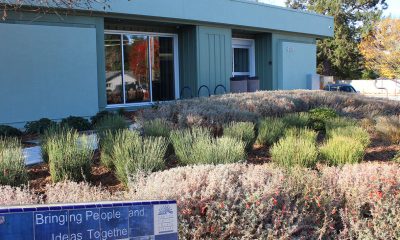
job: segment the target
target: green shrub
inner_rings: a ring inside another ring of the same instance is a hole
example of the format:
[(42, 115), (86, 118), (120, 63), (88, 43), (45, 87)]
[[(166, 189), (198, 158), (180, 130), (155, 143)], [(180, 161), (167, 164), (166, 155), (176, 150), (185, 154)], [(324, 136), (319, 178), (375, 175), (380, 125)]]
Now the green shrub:
[(57, 124), (57, 123), (47, 118), (42, 118), (41, 120), (35, 121), (27, 122), (25, 126), (26, 132), (30, 134), (40, 134), (44, 133), (44, 131)]
[(128, 128), (128, 124), (124, 117), (119, 115), (108, 115), (110, 116), (105, 116), (100, 120), (97, 123), (94, 128), (97, 132), (101, 135), (102, 132), (106, 131), (110, 131), (114, 132), (120, 130)]
[(74, 129), (55, 135), (48, 140), (47, 147), (49, 162), (50, 174), (53, 182), (59, 182), (64, 180), (81, 181), (90, 177), (91, 171), (91, 164), (94, 152), (94, 151), (90, 149), (87, 136), (80, 136)]
[(254, 123), (250, 122), (233, 122), (224, 126), (223, 132), (224, 136), (232, 138), (243, 141), (245, 143), (245, 147), (247, 151), (251, 150), (254, 143), (255, 137), (255, 127)]
[(300, 112), (302, 113), (294, 113), (288, 114), (283, 117), (282, 116), (282, 121), (284, 122), (287, 127), (292, 128), (292, 127), (297, 128), (303, 128), (308, 126), (309, 125), (310, 117), (308, 113)]
[(246, 157), (245, 144), (243, 141), (233, 138), (228, 137), (214, 138), (207, 138), (209, 139), (201, 138), (193, 143), (192, 150), (192, 154), (191, 158), (192, 160), (192, 164), (223, 164), (234, 163), (244, 161)]
[(171, 140), (176, 154), (180, 162), (186, 165), (193, 164), (217, 164), (222, 163), (237, 162), (245, 159), (245, 144), (239, 140), (226, 137), (215, 139), (210, 135), (210, 131), (207, 129), (195, 127), (191, 129), (181, 130), (176, 130), (171, 132)]
[(100, 161), (102, 165), (110, 169), (114, 169), (113, 155), (114, 147), (114, 146), (116, 142), (116, 137), (118, 134), (118, 130), (117, 132), (113, 132), (109, 130), (107, 131), (103, 131), (100, 140), (100, 148), (101, 156)]
[(393, 160), (398, 163), (400, 163), (400, 150), (395, 156)]
[(335, 118), (327, 119), (325, 122), (325, 129), (327, 133), (332, 130), (338, 128), (348, 127), (357, 126), (357, 122), (355, 120), (347, 118), (341, 117), (337, 117)]
[(330, 130), (327, 133), (328, 138), (332, 138), (336, 137), (341, 136), (347, 137), (360, 142), (363, 146), (365, 148), (367, 148), (371, 142), (369, 133), (363, 128), (358, 126), (348, 126), (346, 127), (341, 127)]
[(291, 129), (286, 132), (285, 136), (272, 146), (270, 150), (272, 161), (286, 168), (290, 168), (295, 166), (310, 167), (314, 167), (317, 162), (318, 152), (316, 145), (316, 136), (317, 134), (313, 131), (305, 129)]
[(116, 133), (114, 141), (115, 141), (114, 147), (112, 152), (113, 156), (112, 160), (115, 167), (115, 172), (118, 179), (125, 184), (127, 184), (130, 176), (139, 172), (143, 172), (147, 173), (163, 169), (165, 166), (164, 156), (167, 149), (168, 141), (162, 137), (146, 137), (142, 138), (137, 132), (127, 130), (123, 130)]
[(329, 164), (334, 166), (347, 164), (358, 163), (362, 161), (365, 152), (365, 148), (361, 142), (351, 137), (337, 135), (339, 136), (334, 136), (327, 141), (320, 149), (321, 157)]
[(10, 126), (4, 125), (0, 125), (0, 137), (20, 137), (22, 136), (22, 132), (18, 129)]
[(98, 122), (99, 123), (104, 117), (110, 116), (114, 116), (116, 114), (114, 113), (113, 112), (104, 110), (105, 111), (101, 111), (99, 112), (94, 116), (93, 116), (90, 118), (92, 126), (96, 126)]
[(384, 137), (390, 141), (395, 144), (399, 144), (400, 142), (400, 114), (399, 116), (379, 117), (376, 122), (376, 130)]
[(7, 185), (16, 186), (27, 183), (28, 178), (26, 169), (25, 164), (25, 160), (23, 154), (22, 147), (18, 139), (14, 138), (0, 138), (0, 185)]
[(279, 138), (283, 136), (285, 131), (286, 126), (282, 119), (276, 118), (264, 118), (259, 124), (258, 131), (258, 135), (256, 140), (257, 144), (264, 145), (271, 145), (277, 141), (279, 140)]
[(147, 136), (162, 137), (169, 138), (171, 130), (171, 127), (166, 120), (162, 119), (156, 119), (154, 120), (148, 121), (144, 121), (143, 124), (143, 130), (145, 135)]
[(61, 123), (60, 124), (65, 127), (68, 127), (74, 129), (78, 131), (86, 131), (91, 129), (91, 125), (89, 121), (83, 117), (69, 116), (69, 117), (62, 119)]
[(201, 139), (210, 139), (210, 130), (208, 129), (198, 127), (194, 127), (191, 129), (179, 130), (175, 130), (171, 132), (170, 137), (175, 153), (181, 163), (186, 164), (190, 164), (193, 160), (192, 155), (192, 151), (193, 145), (195, 141), (199, 141)]
[(309, 127), (317, 131), (325, 131), (325, 124), (327, 120), (335, 118), (338, 116), (335, 110), (328, 108), (323, 107), (319, 108), (316, 108), (309, 111)]
[(59, 125), (53, 125), (48, 128), (49, 129), (44, 130), (43, 134), (40, 137), (41, 152), (42, 158), (45, 163), (48, 163), (49, 159), (48, 153), (49, 143), (50, 143), (52, 138), (66, 134), (69, 130), (69, 129), (63, 126)]

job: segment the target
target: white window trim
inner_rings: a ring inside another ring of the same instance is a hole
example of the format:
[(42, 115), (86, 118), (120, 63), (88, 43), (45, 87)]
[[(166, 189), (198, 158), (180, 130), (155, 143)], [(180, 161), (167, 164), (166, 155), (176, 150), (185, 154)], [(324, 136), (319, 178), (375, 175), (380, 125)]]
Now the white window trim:
[(232, 76), (245, 76), (243, 75), (255, 76), (255, 41), (254, 39), (234, 38), (232, 40), (232, 71), (234, 71), (234, 53), (233, 49), (236, 48), (245, 48), (249, 49), (249, 65), (250, 72), (232, 72)]
[[(179, 71), (179, 61), (178, 38), (178, 34), (167, 33), (151, 32), (124, 31), (116, 30), (105, 30), (103, 34), (110, 34), (121, 35), (121, 38), (125, 34), (131, 34), (141, 36), (146, 36), (173, 37), (174, 66), (174, 76), (175, 96), (175, 100), (179, 99)], [(131, 107), (150, 106), (155, 104), (156, 102), (153, 101), (152, 84), (150, 84), (151, 98), (150, 102), (127, 103), (119, 104), (107, 104), (106, 109), (120, 108)], [(125, 84), (123, 84), (123, 91), (124, 103), (125, 101)], [(124, 63), (122, 60), (122, 73), (124, 70)], [(151, 70), (150, 72), (150, 81), (152, 81)], [(163, 102), (168, 102), (172, 100), (162, 101)], [(121, 52), (123, 53), (123, 46)]]

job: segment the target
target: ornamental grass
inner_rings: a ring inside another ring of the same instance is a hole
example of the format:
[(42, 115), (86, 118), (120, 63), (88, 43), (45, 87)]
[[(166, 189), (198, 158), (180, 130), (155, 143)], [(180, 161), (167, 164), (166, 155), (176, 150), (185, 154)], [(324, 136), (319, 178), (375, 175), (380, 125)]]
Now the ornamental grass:
[(165, 167), (165, 161), (164, 159), (168, 144), (168, 140), (162, 137), (141, 137), (138, 132), (126, 130), (123, 130), (115, 133), (112, 161), (115, 168), (115, 173), (117, 177), (122, 183), (127, 184), (129, 178), (139, 172), (147, 172), (145, 173), (161, 170)]
[(28, 178), (27, 171), (25, 165), (25, 160), (23, 154), (22, 146), (19, 140), (15, 138), (0, 138), (0, 185), (5, 185), (18, 186), (27, 183)]
[(252, 149), (255, 139), (255, 124), (251, 122), (234, 122), (224, 125), (223, 130), (223, 135), (227, 137), (233, 138), (244, 142), (245, 145), (245, 149), (248, 151)]
[(91, 165), (94, 152), (91, 148), (89, 138), (84, 135), (80, 136), (75, 130), (69, 130), (55, 135), (48, 140), (47, 147), (47, 151), (49, 159), (50, 174), (53, 182), (58, 182), (66, 180), (77, 181), (81, 181), (89, 179), (91, 175)]
[(273, 162), (280, 166), (287, 168), (291, 168), (295, 166), (310, 167), (314, 167), (317, 162), (318, 150), (316, 145), (316, 141), (317, 133), (311, 130), (305, 129), (290, 129), (284, 134), (286, 135), (282, 138), (271, 147), (270, 152)]

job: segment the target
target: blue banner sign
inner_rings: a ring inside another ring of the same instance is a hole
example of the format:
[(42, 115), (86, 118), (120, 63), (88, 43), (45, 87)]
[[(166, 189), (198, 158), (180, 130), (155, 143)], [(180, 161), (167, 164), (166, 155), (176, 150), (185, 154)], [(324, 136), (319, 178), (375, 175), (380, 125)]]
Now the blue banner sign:
[(134, 240), (174, 240), (178, 239), (177, 227), (177, 208), (176, 201), (147, 201), (143, 202), (108, 202), (81, 204), (57, 205), (46, 205), (0, 208), (0, 239), (9, 240), (115, 240), (119, 239)]

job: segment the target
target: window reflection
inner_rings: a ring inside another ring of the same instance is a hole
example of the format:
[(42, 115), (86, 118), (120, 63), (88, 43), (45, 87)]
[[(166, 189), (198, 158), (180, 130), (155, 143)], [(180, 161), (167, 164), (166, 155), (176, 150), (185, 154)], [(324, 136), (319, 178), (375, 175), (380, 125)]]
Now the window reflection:
[(167, 37), (151, 37), (150, 42), (151, 52), (152, 78), (153, 100), (156, 101), (160, 101), (173, 100), (175, 97), (174, 88), (175, 90), (174, 81), (174, 67), (173, 42), (173, 38)]
[(148, 38), (145, 36), (128, 35), (124, 35), (124, 75), (126, 98), (126, 103), (132, 103), (139, 102), (150, 101), (150, 80), (149, 76), (148, 55)]
[(122, 69), (121, 46), (121, 35), (105, 35), (105, 40), (106, 72), (106, 84), (107, 104), (119, 104), (123, 103), (122, 74)]
[(117, 104), (134, 103), (171, 100), (175, 99), (174, 58), (174, 42), (173, 37), (139, 35), (129, 34), (105, 34), (106, 70), (106, 74), (107, 104)]

